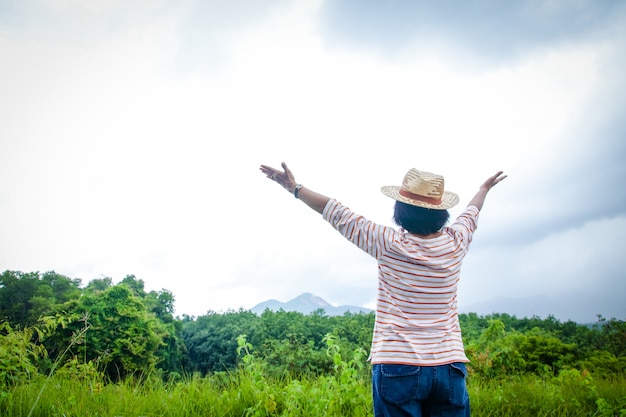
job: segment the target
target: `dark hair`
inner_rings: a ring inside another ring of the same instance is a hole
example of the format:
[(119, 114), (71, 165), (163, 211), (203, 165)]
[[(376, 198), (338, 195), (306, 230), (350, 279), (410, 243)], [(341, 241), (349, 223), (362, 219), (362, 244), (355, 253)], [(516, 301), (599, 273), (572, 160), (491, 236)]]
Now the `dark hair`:
[(393, 220), (397, 225), (412, 233), (423, 236), (438, 232), (445, 226), (449, 219), (449, 212), (445, 210), (429, 209), (411, 205), (396, 200), (395, 206)]

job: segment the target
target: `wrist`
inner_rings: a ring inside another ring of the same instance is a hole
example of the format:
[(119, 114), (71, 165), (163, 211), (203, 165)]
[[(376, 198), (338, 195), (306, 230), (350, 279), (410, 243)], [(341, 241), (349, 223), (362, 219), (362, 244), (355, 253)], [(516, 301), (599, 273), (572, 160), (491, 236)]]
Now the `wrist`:
[(303, 188), (302, 184), (296, 184), (292, 192), (292, 193), (297, 200), (299, 197), (299, 193), (302, 188)]

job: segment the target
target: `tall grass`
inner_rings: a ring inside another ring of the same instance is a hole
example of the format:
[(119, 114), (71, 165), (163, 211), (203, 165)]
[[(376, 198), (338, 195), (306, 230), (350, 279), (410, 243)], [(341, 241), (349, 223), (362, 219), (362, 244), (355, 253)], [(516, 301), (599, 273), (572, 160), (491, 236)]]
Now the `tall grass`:
[(475, 414), (481, 416), (500, 416), (504, 417), (525, 415), (541, 417), (546, 416), (556, 416), (560, 417), (575, 416), (622, 417), (626, 416), (626, 378), (594, 380), (588, 372), (573, 369), (561, 372), (558, 376), (547, 378), (530, 375), (516, 376), (504, 379), (483, 380), (473, 381), (469, 384), (470, 395)]
[[(173, 417), (204, 416), (372, 416), (369, 378), (361, 374), (352, 381), (341, 381), (340, 376), (325, 376), (309, 379), (269, 379), (245, 369), (232, 373), (218, 374), (204, 378), (193, 376), (177, 382), (162, 382), (155, 378), (147, 381), (127, 380), (121, 383), (104, 385), (89, 384), (77, 378), (54, 374), (47, 382), (44, 377), (36, 378), (29, 383), (13, 387), (0, 401), (0, 416), (23, 417), (28, 415), (36, 398), (40, 396), (32, 415), (37, 417), (72, 416), (114, 417), (169, 416)], [(469, 386), (473, 417), (520, 416), (597, 416), (601, 417), (626, 416), (626, 381), (589, 381), (570, 374), (565, 379), (557, 377), (548, 379), (530, 376), (523, 376), (502, 380), (469, 380)], [(46, 389), (39, 395), (44, 383)]]
[[(95, 365), (72, 360), (49, 376), (35, 375), (20, 382), (4, 386), (0, 396), (0, 417), (68, 417), (72, 416), (107, 417), (151, 417), (155, 416), (174, 417), (206, 416), (237, 417), (291, 416), (296, 417), (313, 416), (372, 417), (370, 368), (365, 364), (365, 351), (357, 349), (353, 352), (342, 352), (333, 336), (326, 337), (327, 353), (334, 363), (334, 373), (318, 376), (270, 376), (266, 363), (251, 354), (251, 346), (244, 336), (239, 336), (237, 350), (242, 359), (242, 366), (235, 371), (215, 373), (209, 376), (191, 375), (178, 380), (164, 381), (160, 375), (152, 374), (142, 378), (128, 378), (118, 383), (107, 383)], [(515, 417), (519, 416), (548, 417), (592, 416), (603, 417), (626, 417), (626, 376), (611, 380), (595, 379), (589, 373), (572, 370), (563, 371), (556, 377), (536, 376), (528, 374), (495, 379), (471, 376), (468, 385), (474, 417)]]
[[(13, 387), (0, 399), (0, 415), (8, 417), (26, 417), (38, 397), (32, 416), (44, 417), (61, 416), (123, 417), (164, 416), (173, 417), (208, 416), (372, 416), (372, 410), (369, 377), (361, 372), (351, 380), (342, 380), (339, 374), (310, 378), (268, 378), (247, 367), (235, 372), (217, 374), (207, 377), (192, 376), (176, 382), (163, 382), (157, 378), (142, 381), (129, 379), (121, 383), (100, 385), (98, 380), (90, 382), (60, 374), (47, 378), (40, 377)], [(626, 416), (626, 379), (616, 381), (594, 380), (574, 372), (566, 376), (547, 379), (533, 376), (522, 376), (501, 380), (469, 380), (469, 386), (473, 417), (543, 416), (596, 416), (601, 417)]]
[[(75, 379), (52, 377), (34, 409), (33, 416), (123, 416), (127, 417), (156, 416), (186, 417), (191, 416), (368, 416), (371, 405), (368, 384), (363, 380), (354, 385), (355, 389), (338, 395), (334, 378), (324, 377), (309, 380), (293, 379), (270, 380), (259, 381), (242, 371), (227, 375), (225, 382), (223, 376), (206, 378), (192, 377), (176, 383), (142, 382), (128, 382), (106, 385), (97, 391)], [(34, 400), (45, 381), (41, 378), (16, 387), (0, 402), (0, 416), (27, 416)]]

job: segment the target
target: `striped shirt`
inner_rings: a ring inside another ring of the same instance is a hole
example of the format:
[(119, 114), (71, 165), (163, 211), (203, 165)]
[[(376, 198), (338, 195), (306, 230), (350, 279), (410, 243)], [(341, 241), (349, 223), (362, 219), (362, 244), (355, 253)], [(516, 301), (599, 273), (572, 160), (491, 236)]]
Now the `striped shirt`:
[(404, 230), (378, 225), (353, 212), (332, 198), (323, 210), (323, 217), (346, 238), (378, 261), (378, 283), (376, 316), (370, 359), (373, 364), (384, 363), (433, 366), (457, 362), (470, 362), (465, 355), (457, 309), (457, 290), (462, 262), (477, 227), (479, 210), (471, 205), (448, 227), (444, 227), (440, 236), (427, 239), (421, 238)]

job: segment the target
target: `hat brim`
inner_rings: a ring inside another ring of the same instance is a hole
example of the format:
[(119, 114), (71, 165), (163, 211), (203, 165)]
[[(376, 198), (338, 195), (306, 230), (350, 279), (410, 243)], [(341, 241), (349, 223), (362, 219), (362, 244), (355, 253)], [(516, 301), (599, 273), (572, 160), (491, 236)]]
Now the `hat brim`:
[(455, 193), (447, 191), (444, 191), (441, 204), (436, 205), (405, 197), (399, 194), (400, 188), (399, 186), (381, 186), (381, 192), (387, 196), (398, 201), (415, 206), (431, 209), (442, 210), (446, 210), (455, 206), (459, 203), (459, 196)]

